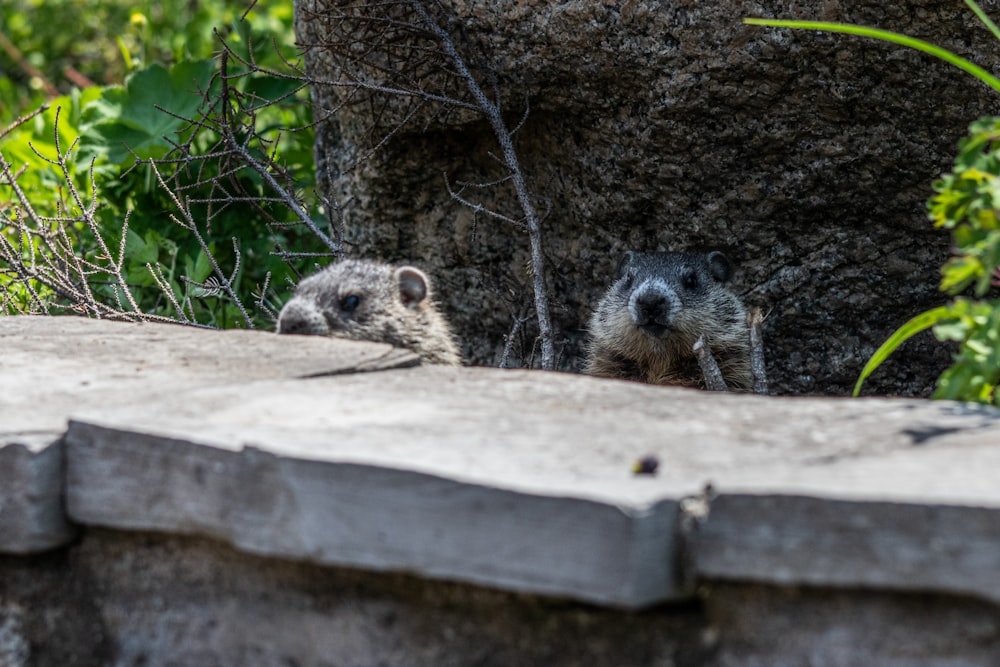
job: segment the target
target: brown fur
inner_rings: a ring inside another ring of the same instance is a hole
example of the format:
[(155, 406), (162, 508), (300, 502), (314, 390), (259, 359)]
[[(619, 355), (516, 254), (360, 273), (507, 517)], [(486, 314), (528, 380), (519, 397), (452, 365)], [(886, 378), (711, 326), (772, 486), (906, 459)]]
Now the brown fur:
[(412, 266), (395, 267), (371, 260), (342, 260), (301, 281), (292, 299), (287, 302), (279, 314), (277, 330), (279, 334), (323, 335), (387, 343), (412, 350), (429, 364), (460, 365), (461, 357), (449, 325), (432, 299), (429, 280), (424, 273)]
[(626, 379), (655, 384), (704, 388), (704, 379), (692, 348), (699, 337), (703, 335), (730, 389), (748, 392), (752, 386), (746, 312), (740, 300), (727, 286), (733, 270), (728, 260), (718, 251), (705, 254), (668, 252), (651, 254), (629, 253), (623, 261), (619, 277), (600, 301), (591, 319), (585, 372), (596, 376)]

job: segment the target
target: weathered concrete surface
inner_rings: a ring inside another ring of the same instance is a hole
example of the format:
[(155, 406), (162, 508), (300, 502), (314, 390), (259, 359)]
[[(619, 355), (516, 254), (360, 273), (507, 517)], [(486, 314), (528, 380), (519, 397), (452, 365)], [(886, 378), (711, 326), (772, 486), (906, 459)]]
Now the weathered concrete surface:
[(59, 432), (27, 434), (4, 434), (0, 446), (0, 553), (30, 553), (46, 550), (66, 543), (73, 537), (75, 530), (66, 520), (62, 499), (64, 488), (63, 455)]
[(415, 354), (381, 345), (311, 338), (290, 345), (269, 332), (237, 331), (211, 331), (166, 324), (132, 324), (67, 317), (59, 318), (23, 316), (0, 318), (0, 554), (42, 550), (64, 543), (73, 534), (64, 520), (62, 458), (58, 442), (66, 428), (68, 414), (91, 406), (112, 405), (145, 399), (147, 408), (165, 394), (181, 395), (196, 387), (266, 378), (283, 378), (378, 370), (417, 364)]
[[(690, 667), (791, 666), (993, 667), (1000, 662), (1000, 412), (990, 409), (918, 400), (783, 398), (714, 394), (561, 374), (479, 368), (391, 367), (413, 358), (343, 341), (184, 329), (128, 325), (69, 319), (0, 319), (0, 327), (38, 334), (4, 337), (1, 412), (32, 426), (17, 410), (29, 396), (40, 402), (36, 432), (13, 433), (0, 421), (0, 547), (39, 540), (36, 525), (60, 526), (62, 541), (71, 535), (59, 494), (79, 533), (72, 542), (43, 554), (0, 556), (0, 664), (4, 667), (273, 664), (326, 665), (638, 665)], [(660, 460), (656, 476), (635, 476), (630, 467), (642, 455)], [(70, 428), (56, 447), (56, 408), (69, 405)], [(341, 374), (352, 367), (381, 372)]]
[[(1000, 70), (1000, 56), (989, 34), (963, 3), (952, 0), (846, 0), (792, 4), (783, 0), (727, 0), (716, 2), (637, 0), (624, 2), (447, 0), (429, 4), (492, 94), (498, 90), (511, 128), (531, 109), (515, 138), (521, 164), (546, 216), (543, 225), (560, 359), (563, 368), (579, 368), (584, 325), (624, 250), (682, 249), (699, 245), (722, 249), (742, 267), (739, 284), (750, 302), (772, 314), (765, 323), (772, 387), (778, 393), (846, 395), (874, 349), (914, 314), (941, 304), (938, 269), (948, 257), (948, 234), (927, 222), (925, 207), (933, 181), (949, 168), (970, 122), (998, 110), (996, 92), (956, 69), (927, 55), (877, 41), (845, 36), (745, 26), (743, 17), (839, 21), (903, 32), (952, 50), (993, 72)], [(493, 156), (500, 154), (488, 124), (467, 112), (441, 113), (440, 106), (400, 95), (374, 95), (318, 84), (312, 89), (317, 127), (317, 181), (327, 194), (344, 202), (347, 237), (358, 254), (420, 262), (434, 275), (442, 301), (474, 363), (495, 365), (514, 317), (532, 311), (526, 235), (521, 229), (475, 213), (450, 197), (444, 182), (491, 182), (505, 175)], [(455, 68), (431, 55), (437, 47), (423, 32), (410, 52), (411, 35), (393, 31), (390, 48), (378, 49), (379, 24), (364, 24), (358, 17), (389, 6), (401, 23), (413, 19), (400, 4), (296, 0), (297, 34), (309, 73), (324, 81), (360, 76), (395, 87), (417, 81), (437, 92), (468, 99), (461, 81), (434, 76)], [(949, 350), (925, 333), (908, 342), (870, 381), (868, 392), (928, 396), (938, 373), (949, 364)], [(466, 190), (472, 201), (514, 217), (521, 217), (509, 186)], [(396, 79), (373, 67), (341, 69), (336, 50), (405, 71)], [(361, 168), (344, 166), (387, 136), (412, 111), (417, 115)], [(527, 363), (535, 332), (529, 320), (514, 351)], [(996, 20), (1000, 2), (986, 0), (981, 6)]]
[[(84, 413), (72, 420), (67, 437), (67, 507), (74, 522), (120, 528), (214, 535), (250, 552), (368, 569), (413, 571), (425, 576), (474, 582), (507, 589), (572, 597), (633, 608), (691, 593), (675, 582), (676, 495), (658, 499), (637, 490), (646, 480), (632, 478), (626, 458), (607, 474), (566, 463), (583, 474), (558, 475), (560, 444), (548, 451), (545, 442), (559, 431), (559, 412), (549, 409), (499, 424), (494, 434), (484, 413), (531, 386), (525, 377), (489, 397), (461, 398), (474, 388), (461, 381), (461, 374), (433, 369), (430, 375), (381, 376), (372, 383), (299, 383), (234, 387), (232, 392), (191, 392), (189, 407), (176, 412), (164, 402), (153, 412), (145, 405), (134, 410)], [(505, 408), (516, 414), (523, 408), (519, 399)]]
[(90, 405), (105, 405), (202, 386), (267, 378), (288, 378), (376, 370), (418, 364), (414, 354), (385, 345), (309, 337), (290, 345), (270, 332), (241, 330), (215, 331), (168, 324), (114, 322), (71, 317), (20, 316), (0, 318), (0, 444), (5, 433), (65, 430), (67, 414)]
[(250, 556), (208, 539), (87, 529), (81, 540), (62, 552), (26, 558), (0, 557), (0, 663), (6, 667), (207, 667), (233, 666), (480, 667), (619, 667), (630, 665), (701, 667), (712, 646), (704, 644), (706, 624), (698, 603), (634, 613), (482, 589), (475, 586), (428, 581), (404, 574), (372, 573)]
[[(880, 590), (942, 591), (1000, 602), (1000, 509), (994, 497), (981, 500), (990, 507), (941, 505), (929, 498), (918, 504), (882, 502), (855, 502), (798, 496), (729, 494), (723, 493), (711, 501), (711, 508), (692, 549), (697, 577), (708, 580), (755, 581), (777, 584), (850, 587)], [(982, 468), (996, 479), (998, 467)], [(883, 484), (893, 486), (891, 476)]]
[[(700, 494), (706, 485), (748, 493), (747, 507), (776, 507), (749, 525), (784, 525), (786, 507), (770, 496), (804, 495), (826, 509), (803, 513), (813, 533), (834, 532), (828, 539), (867, 544), (837, 551), (841, 561), (825, 580), (787, 574), (796, 561), (772, 560), (768, 578), (766, 546), (751, 577), (779, 583), (812, 582), (851, 585), (849, 572), (880, 571), (883, 577), (856, 575), (854, 583), (971, 593), (1000, 601), (1000, 487), (996, 480), (1000, 419), (994, 410), (908, 400), (783, 399), (715, 394), (543, 372), (426, 367), (381, 373), (210, 388), (159, 401), (155, 412), (140, 404), (77, 412), (68, 431), (68, 511), (73, 519), (85, 524), (215, 535), (251, 552), (378, 569), (404, 569), (427, 575), (634, 607), (688, 593), (678, 553), (686, 547), (675, 516), (680, 500)], [(711, 579), (749, 576), (740, 551), (756, 538), (766, 545), (771, 532), (742, 534), (738, 515), (719, 532), (713, 508), (703, 529), (703, 538), (688, 555)], [(841, 505), (850, 499), (877, 513), (888, 503), (916, 503), (916, 510), (893, 513), (899, 522), (886, 534), (844, 531)], [(921, 541), (942, 545), (947, 558), (928, 548), (921, 568), (892, 568)], [(650, 454), (662, 462), (657, 476), (633, 476), (631, 462)], [(963, 520), (924, 525), (937, 512)], [(955, 578), (954, 562), (976, 563)], [(741, 507), (742, 496), (721, 504), (723, 518), (731, 504)]]
[[(854, 437), (852, 409), (841, 413), (845, 428), (811, 434), (816, 438), (859, 443), (857, 448), (848, 447), (831, 456), (816, 450), (815, 458), (770, 471), (764, 476), (717, 476), (707, 517), (700, 525), (693, 550), (698, 578), (742, 581), (960, 593), (1000, 602), (1000, 458), (1000, 437), (995, 428), (995, 411), (958, 405), (938, 405), (939, 417), (927, 422), (914, 418), (923, 408), (904, 402), (884, 411), (878, 423), (861, 426)], [(894, 431), (910, 441), (902, 447), (885, 436)]]

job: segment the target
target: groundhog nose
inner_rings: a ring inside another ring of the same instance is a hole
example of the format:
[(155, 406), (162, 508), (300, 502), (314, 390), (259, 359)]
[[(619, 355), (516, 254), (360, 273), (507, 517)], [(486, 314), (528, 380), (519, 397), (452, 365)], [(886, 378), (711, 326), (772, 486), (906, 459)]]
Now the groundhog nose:
[(306, 320), (298, 316), (287, 314), (283, 314), (279, 319), (277, 329), (277, 334), (298, 334), (303, 333), (306, 329)]
[(636, 296), (632, 305), (632, 311), (633, 319), (638, 326), (643, 326), (653, 324), (666, 325), (670, 323), (671, 307), (670, 301), (661, 295), (647, 292)]
[(324, 319), (312, 309), (298, 302), (294, 301), (286, 305), (279, 314), (276, 330), (278, 334), (325, 335), (329, 332)]

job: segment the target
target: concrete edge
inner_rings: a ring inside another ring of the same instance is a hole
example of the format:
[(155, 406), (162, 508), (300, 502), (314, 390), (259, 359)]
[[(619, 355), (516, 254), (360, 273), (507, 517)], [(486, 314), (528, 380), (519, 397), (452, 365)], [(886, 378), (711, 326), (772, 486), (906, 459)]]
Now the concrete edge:
[(645, 509), (625, 508), (589, 499), (538, 495), (449, 479), (425, 473), (363, 464), (313, 461), (282, 457), (250, 447), (235, 451), (71, 420), (66, 439), (68, 513), (75, 522), (109, 528), (209, 535), (254, 554), (374, 570), (406, 571), (431, 578), (454, 580), (521, 592), (558, 596), (625, 608), (638, 608), (690, 594), (675, 585), (677, 501), (663, 501)]
[(696, 576), (703, 580), (752, 581), (780, 585), (806, 585), (947, 593), (973, 596), (1000, 603), (1000, 508), (831, 499), (794, 495), (733, 493), (721, 493), (711, 500), (709, 511), (694, 536), (693, 559)]
[(63, 503), (64, 477), (64, 446), (60, 433), (39, 433), (26, 435), (8, 434), (0, 435), (0, 554), (23, 555), (47, 551), (66, 545), (75, 537), (76, 528), (67, 521)]

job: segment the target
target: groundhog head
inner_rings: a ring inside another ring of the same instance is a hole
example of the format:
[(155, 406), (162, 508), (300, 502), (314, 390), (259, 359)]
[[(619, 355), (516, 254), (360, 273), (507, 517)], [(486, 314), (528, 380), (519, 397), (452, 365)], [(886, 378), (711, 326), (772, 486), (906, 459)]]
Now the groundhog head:
[[(699, 376), (692, 346), (702, 336), (726, 367), (722, 370), (729, 375), (740, 375), (735, 384), (743, 384), (743, 367), (748, 356), (748, 338), (745, 308), (728, 286), (733, 274), (732, 265), (722, 253), (714, 251), (708, 253), (666, 252), (646, 254), (629, 251), (620, 263), (618, 277), (597, 305), (590, 322), (586, 371), (591, 374), (609, 377), (623, 377), (661, 384), (696, 384), (690, 378)], [(738, 371), (728, 372), (735, 365), (740, 366)]]
[(737, 300), (731, 297), (727, 286), (734, 272), (731, 263), (721, 252), (713, 251), (706, 254), (671, 252), (647, 254), (631, 252), (624, 257), (619, 268), (619, 278), (612, 288), (615, 293), (613, 300), (625, 305), (633, 327), (644, 335), (656, 339), (679, 335), (692, 341), (705, 332), (711, 339), (713, 332), (733, 326), (743, 328), (745, 315)]
[(426, 274), (412, 266), (397, 267), (369, 260), (342, 260), (301, 281), (297, 287), (294, 295), (283, 307), (278, 317), (277, 334), (323, 335), (387, 343), (413, 350), (432, 363), (458, 364), (459, 356), (448, 325), (432, 301), (430, 282)]

